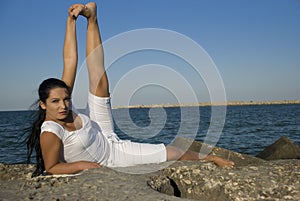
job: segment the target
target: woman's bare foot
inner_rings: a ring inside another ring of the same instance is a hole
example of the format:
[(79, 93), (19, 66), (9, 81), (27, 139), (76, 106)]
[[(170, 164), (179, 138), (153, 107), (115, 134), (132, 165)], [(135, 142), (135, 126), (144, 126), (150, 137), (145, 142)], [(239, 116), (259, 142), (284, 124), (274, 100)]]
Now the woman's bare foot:
[(84, 8), (80, 14), (87, 18), (88, 19), (96, 19), (97, 17), (97, 6), (95, 2), (91, 2), (87, 4), (84, 7)]
[(211, 161), (215, 163), (217, 165), (221, 167), (232, 167), (234, 166), (234, 162), (232, 161), (227, 160), (216, 156), (210, 156), (212, 157)]

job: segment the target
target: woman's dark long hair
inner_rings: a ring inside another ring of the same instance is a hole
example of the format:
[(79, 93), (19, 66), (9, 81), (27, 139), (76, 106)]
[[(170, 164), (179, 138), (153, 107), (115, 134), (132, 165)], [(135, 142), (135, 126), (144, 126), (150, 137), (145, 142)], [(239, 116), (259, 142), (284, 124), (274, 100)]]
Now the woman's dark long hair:
[(45, 119), (46, 115), (46, 111), (42, 109), (39, 103), (42, 102), (45, 104), (49, 96), (51, 90), (57, 88), (63, 88), (67, 89), (68, 92), (71, 93), (70, 88), (61, 80), (54, 78), (50, 78), (45, 80), (40, 84), (38, 91), (39, 99), (35, 104), (38, 108), (37, 113), (35, 119), (32, 124), (27, 130), (29, 134), (27, 138), (26, 137), (27, 151), (27, 160), (29, 164), (30, 160), (30, 159), (34, 149), (36, 153), (36, 169), (32, 176), (38, 176), (42, 174), (45, 170), (44, 162), (41, 149), (40, 142), (41, 126)]

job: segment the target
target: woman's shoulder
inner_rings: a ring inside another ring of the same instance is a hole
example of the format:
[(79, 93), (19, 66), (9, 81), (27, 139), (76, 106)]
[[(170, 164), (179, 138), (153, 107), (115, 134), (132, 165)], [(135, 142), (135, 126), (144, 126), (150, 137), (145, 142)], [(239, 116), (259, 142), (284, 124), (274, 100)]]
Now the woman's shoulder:
[(63, 126), (56, 122), (51, 120), (47, 120), (43, 122), (41, 128), (55, 127), (56, 128), (63, 128)]

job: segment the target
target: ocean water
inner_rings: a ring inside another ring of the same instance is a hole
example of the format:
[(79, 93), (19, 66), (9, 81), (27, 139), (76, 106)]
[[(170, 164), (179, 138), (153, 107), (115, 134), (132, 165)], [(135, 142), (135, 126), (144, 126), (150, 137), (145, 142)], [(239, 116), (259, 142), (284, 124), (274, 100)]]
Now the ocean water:
[[(226, 113), (225, 123), (223, 128), (219, 128), (221, 131), (220, 135), (214, 136), (214, 129), (210, 130), (212, 107), (192, 107), (156, 108), (114, 109), (113, 114), (115, 121), (115, 130), (121, 139), (128, 139), (134, 141), (152, 143), (162, 143), (169, 144), (178, 136), (184, 137), (202, 141), (206, 141), (208, 134), (208, 130), (214, 137), (211, 142), (217, 146), (225, 148), (230, 150), (255, 156), (267, 146), (273, 143), (282, 136), (288, 137), (300, 146), (300, 104), (293, 104), (289, 105), (265, 105), (243, 106), (227, 106)], [(30, 125), (32, 112), (30, 111), (14, 111), (12, 112), (4, 111), (0, 113), (0, 162), (9, 164), (26, 162), (26, 145), (22, 142), (25, 136), (23, 129)], [(197, 110), (200, 115), (200, 119), (195, 115)]]

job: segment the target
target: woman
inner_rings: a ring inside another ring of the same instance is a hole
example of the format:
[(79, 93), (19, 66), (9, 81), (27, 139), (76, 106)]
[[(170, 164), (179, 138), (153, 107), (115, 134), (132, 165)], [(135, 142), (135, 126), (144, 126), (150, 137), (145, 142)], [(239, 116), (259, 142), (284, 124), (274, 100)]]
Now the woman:
[[(200, 157), (199, 153), (189, 151), (185, 152), (173, 146), (166, 146), (162, 144), (155, 144), (138, 143), (120, 140), (114, 132), (113, 123), (111, 112), (109, 88), (107, 76), (104, 69), (103, 52), (97, 18), (97, 11), (96, 4), (92, 2), (85, 5), (79, 4), (75, 4), (70, 7), (68, 11), (68, 15), (63, 53), (64, 61), (64, 68), (61, 80), (53, 78), (48, 79), (42, 82), (39, 88), (39, 117), (33, 125), (31, 134), (28, 138), (27, 145), (29, 150), (28, 155), (29, 159), (34, 148), (36, 150), (37, 166), (36, 175), (45, 170), (49, 174), (66, 174), (75, 173), (86, 169), (97, 168), (101, 166), (115, 167), (126, 166), (149, 163), (157, 163), (169, 160), (202, 160), (211, 161), (220, 166), (234, 166), (233, 162), (212, 155)], [(89, 91), (87, 111), (87, 115), (81, 114), (76, 112), (71, 109), (71, 95), (75, 80), (77, 64), (76, 20), (79, 15), (84, 16), (87, 20), (86, 59), (89, 76)]]

